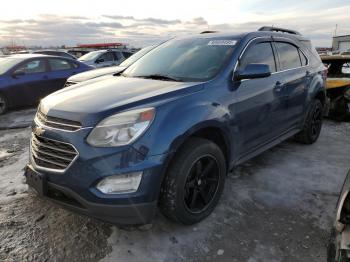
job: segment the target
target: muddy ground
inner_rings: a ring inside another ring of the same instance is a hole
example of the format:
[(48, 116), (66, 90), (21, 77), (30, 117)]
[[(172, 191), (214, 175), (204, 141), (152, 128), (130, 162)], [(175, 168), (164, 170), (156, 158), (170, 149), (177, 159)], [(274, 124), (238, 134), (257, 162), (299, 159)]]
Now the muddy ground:
[[(292, 141), (287, 141), (239, 167), (228, 176), (224, 193), (219, 205), (211, 216), (196, 226), (184, 226), (172, 224), (158, 213), (152, 225), (135, 228), (118, 228), (96, 220), (71, 213), (40, 199), (26, 187), (22, 176), (23, 168), (28, 160), (28, 145), (30, 128), (20, 128), (8, 130), (0, 130), (0, 261), (193, 261), (246, 261), (251, 262), (270, 261), (296, 261), (315, 262), (326, 261), (326, 246), (337, 198), (343, 181), (350, 166), (350, 123), (339, 123), (326, 121), (319, 141), (311, 146), (300, 145)], [(22, 127), (21, 123), (31, 118), (33, 113), (26, 110), (21, 120), (15, 118), (21, 114), (6, 118), (11, 120), (12, 127)], [(2, 117), (0, 125), (5, 123)]]

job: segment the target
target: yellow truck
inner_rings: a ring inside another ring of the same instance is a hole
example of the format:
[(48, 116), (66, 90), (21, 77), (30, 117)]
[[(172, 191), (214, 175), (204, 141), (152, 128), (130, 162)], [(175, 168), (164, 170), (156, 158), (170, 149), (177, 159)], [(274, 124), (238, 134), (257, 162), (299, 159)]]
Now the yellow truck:
[(339, 120), (345, 120), (350, 118), (350, 55), (326, 55), (321, 57), (322, 61), (328, 69), (327, 80), (327, 95), (330, 101), (329, 117)]

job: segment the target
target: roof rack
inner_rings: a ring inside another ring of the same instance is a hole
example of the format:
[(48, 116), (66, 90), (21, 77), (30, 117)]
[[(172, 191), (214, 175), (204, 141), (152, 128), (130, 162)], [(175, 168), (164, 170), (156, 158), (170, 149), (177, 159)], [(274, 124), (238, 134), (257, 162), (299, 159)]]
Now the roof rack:
[(280, 32), (292, 34), (297, 35), (301, 35), (298, 31), (287, 29), (277, 27), (265, 26), (257, 30), (260, 31), (265, 31)]
[(207, 30), (209, 31), (203, 31), (199, 34), (205, 34), (212, 33), (216, 33), (219, 31), (213, 31)]

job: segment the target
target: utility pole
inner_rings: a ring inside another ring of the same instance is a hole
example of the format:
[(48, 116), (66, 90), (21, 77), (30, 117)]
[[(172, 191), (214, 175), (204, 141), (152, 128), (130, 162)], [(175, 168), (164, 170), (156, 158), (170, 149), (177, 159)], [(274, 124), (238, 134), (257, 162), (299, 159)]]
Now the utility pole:
[(336, 23), (334, 34), (334, 36), (338, 36), (337, 35), (338, 23), (337, 25)]

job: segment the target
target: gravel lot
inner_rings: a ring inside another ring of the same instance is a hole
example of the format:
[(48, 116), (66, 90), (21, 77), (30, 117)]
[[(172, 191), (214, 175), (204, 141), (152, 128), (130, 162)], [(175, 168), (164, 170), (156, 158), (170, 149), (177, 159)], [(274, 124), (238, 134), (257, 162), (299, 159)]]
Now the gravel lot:
[(16, 112), (0, 118), (0, 129), (4, 129), (8, 120), (10, 128), (21, 127), (16, 129), (0, 130), (0, 261), (186, 261), (235, 261), (239, 262), (278, 261), (326, 261), (326, 245), (336, 202), (342, 183), (350, 166), (350, 123), (338, 123), (326, 121), (319, 141), (311, 146), (300, 145), (291, 141), (287, 141), (242, 165), (228, 176), (223, 197), (214, 213), (206, 220), (196, 226), (182, 226), (171, 223), (158, 214), (152, 225), (135, 228), (118, 228), (93, 219), (74, 214), (52, 205), (48, 202), (40, 199), (24, 185), (23, 168), (28, 160), (28, 145), (30, 128), (21, 128), (32, 118), (34, 110), (26, 110), (21, 113)]

